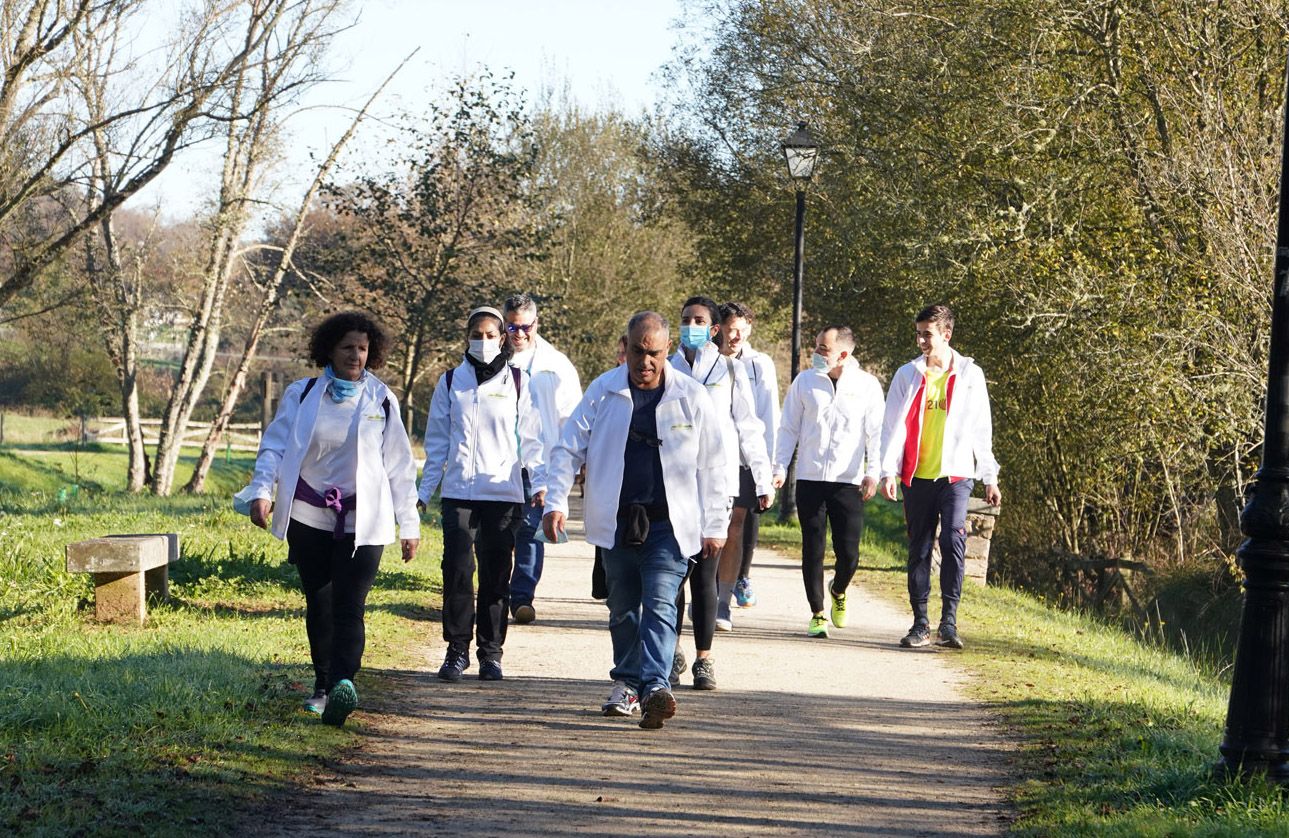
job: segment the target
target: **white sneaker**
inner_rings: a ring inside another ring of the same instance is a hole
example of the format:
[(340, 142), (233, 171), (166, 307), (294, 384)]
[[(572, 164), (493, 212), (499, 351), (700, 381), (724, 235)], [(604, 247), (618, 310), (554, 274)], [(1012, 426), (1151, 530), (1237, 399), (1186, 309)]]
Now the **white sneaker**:
[(327, 694), (325, 690), (317, 690), (313, 695), (302, 703), (302, 709), (313, 714), (320, 715), (324, 712), (327, 701)]
[(639, 711), (639, 700), (637, 691), (622, 681), (615, 681), (609, 697), (602, 706), (602, 712), (604, 716), (617, 716), (628, 717)]
[(717, 615), (715, 621), (715, 627), (717, 631), (726, 632), (733, 631), (732, 612), (729, 601), (727, 600), (723, 602), (718, 602), (717, 609)]

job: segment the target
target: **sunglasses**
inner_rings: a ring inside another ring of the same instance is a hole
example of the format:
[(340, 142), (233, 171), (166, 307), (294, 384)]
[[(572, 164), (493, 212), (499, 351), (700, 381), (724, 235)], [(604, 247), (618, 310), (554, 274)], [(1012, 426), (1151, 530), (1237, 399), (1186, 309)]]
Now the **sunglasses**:
[(537, 321), (533, 321), (532, 323), (526, 324), (517, 324), (507, 323), (505, 327), (507, 332), (513, 334), (521, 332), (527, 335), (537, 325)]

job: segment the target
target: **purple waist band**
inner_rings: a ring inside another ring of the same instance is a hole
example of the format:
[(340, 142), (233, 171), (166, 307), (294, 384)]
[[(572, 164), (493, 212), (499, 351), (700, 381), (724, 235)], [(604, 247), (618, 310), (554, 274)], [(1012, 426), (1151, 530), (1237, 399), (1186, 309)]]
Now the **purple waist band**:
[(316, 507), (330, 509), (336, 513), (336, 521), (333, 531), (333, 538), (338, 540), (344, 537), (347, 513), (356, 508), (356, 494), (342, 499), (340, 490), (334, 486), (329, 488), (321, 495), (302, 479), (299, 479), (295, 488), (294, 498)]

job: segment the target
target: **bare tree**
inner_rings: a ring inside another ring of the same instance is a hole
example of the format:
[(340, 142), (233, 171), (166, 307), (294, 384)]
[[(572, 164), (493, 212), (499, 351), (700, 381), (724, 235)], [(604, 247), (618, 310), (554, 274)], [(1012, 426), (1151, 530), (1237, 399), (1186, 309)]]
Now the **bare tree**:
[(250, 0), (241, 41), (253, 57), (229, 78), (226, 110), (213, 115), (226, 126), (224, 155), (217, 205), (207, 228), (200, 297), (193, 310), (177, 379), (163, 414), (152, 484), (154, 494), (169, 495), (172, 486), (183, 434), (208, 381), (222, 332), (224, 307), (230, 283), (238, 271), (242, 238), (268, 166), (275, 154), (275, 142), (284, 117), (283, 108), (304, 88), (319, 81), (318, 56), (338, 30), (332, 23), (343, 0)]
[[(200, 139), (216, 100), (263, 46), (270, 30), (258, 25), (255, 37), (232, 41), (225, 36), (232, 21), (241, 14), (261, 23), (272, 10), (234, 0), (196, 0), (182, 9), (179, 34), (168, 48), (145, 61), (130, 59), (115, 47), (124, 27), (136, 23), (140, 12), (174, 7), (140, 0), (0, 0), (0, 309), (33, 284), (117, 208), (167, 168), (179, 150)], [(113, 137), (111, 183), (91, 186), (96, 180), (96, 138)], [(96, 70), (97, 108), (85, 99), (86, 68)], [(36, 223), (52, 201), (63, 210), (55, 225)]]
[[(191, 493), (202, 492), (219, 444), (239, 400), (261, 339), (284, 294), (290, 274), (295, 272), (292, 258), (305, 232), (307, 214), (340, 155), (374, 102), (397, 73), (411, 59), (410, 54), (372, 95), (354, 117), (345, 133), (334, 145), (318, 170), (301, 202), (272, 274), (261, 286), (262, 293), (254, 320), (245, 339), (241, 355), (221, 398), (219, 409), (211, 425), (192, 475), (183, 491)], [(247, 274), (254, 274), (248, 266)]]

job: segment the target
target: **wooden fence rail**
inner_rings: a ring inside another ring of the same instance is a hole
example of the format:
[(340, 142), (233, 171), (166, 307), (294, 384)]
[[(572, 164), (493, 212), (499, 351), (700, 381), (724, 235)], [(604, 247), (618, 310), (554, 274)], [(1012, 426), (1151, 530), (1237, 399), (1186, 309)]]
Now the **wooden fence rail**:
[[(221, 447), (227, 450), (256, 452), (259, 448), (262, 431), (260, 423), (232, 423), (225, 431)], [(98, 427), (87, 432), (88, 440), (96, 442), (122, 444), (128, 444), (125, 419), (120, 417), (99, 418), (96, 423)], [(187, 447), (199, 447), (203, 445), (212, 423), (200, 422), (190, 422), (181, 440), (181, 445)], [(141, 423), (145, 444), (154, 445), (159, 442), (160, 419), (142, 419)]]

